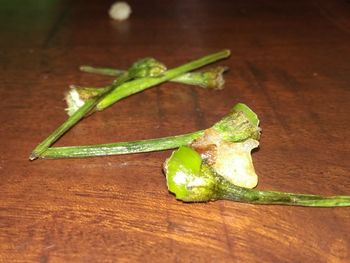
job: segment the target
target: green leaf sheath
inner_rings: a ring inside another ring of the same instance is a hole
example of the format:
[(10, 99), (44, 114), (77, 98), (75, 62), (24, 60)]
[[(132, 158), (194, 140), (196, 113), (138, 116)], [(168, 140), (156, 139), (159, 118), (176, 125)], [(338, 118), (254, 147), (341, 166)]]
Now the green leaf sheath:
[(156, 151), (172, 149), (176, 148), (182, 145), (186, 145), (190, 143), (195, 139), (203, 135), (203, 131), (197, 131), (197, 132), (176, 136), (167, 137), (156, 139), (144, 140), (125, 142), (119, 142), (115, 143), (85, 146), (54, 147), (48, 149), (39, 157), (44, 158), (78, 158), (98, 156), (117, 155), (135, 153), (151, 152)]
[(267, 204), (271, 205), (273, 204), (286, 205), (297, 206), (320, 207), (331, 207), (346, 206), (350, 206), (350, 196), (329, 196), (329, 197), (317, 195), (291, 193), (271, 191), (265, 191), (261, 190), (249, 189), (244, 188), (233, 185), (226, 182), (221, 182), (218, 198), (225, 199), (242, 202), (256, 204)]
[(228, 57), (230, 54), (230, 50), (225, 50), (212, 54), (185, 64), (173, 69), (168, 70), (161, 76), (155, 78), (151, 77), (139, 79), (126, 83), (115, 89), (111, 92), (102, 100), (96, 105), (96, 110), (100, 111), (110, 106), (121, 99), (144, 90), (151, 87), (169, 80), (174, 78), (187, 72), (198, 68), (224, 58)]

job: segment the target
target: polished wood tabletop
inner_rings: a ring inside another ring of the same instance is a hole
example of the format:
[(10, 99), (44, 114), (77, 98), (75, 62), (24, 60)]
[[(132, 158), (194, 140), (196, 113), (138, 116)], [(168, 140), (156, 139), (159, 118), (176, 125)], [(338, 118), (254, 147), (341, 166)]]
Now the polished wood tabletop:
[(253, 153), (254, 166), (259, 177), (258, 189), (329, 195), (350, 195), (350, 128), (350, 2), (345, 0), (326, 1), (253, 1), (193, 1), (129, 0), (133, 12), (128, 20), (120, 22), (110, 19), (108, 11), (113, 1), (23, 1), (0, 1), (0, 96), (1, 100), (0, 151), (0, 262), (350, 262), (350, 208), (312, 208), (247, 204), (228, 201), (187, 204), (177, 200), (167, 190), (162, 164), (172, 151), (118, 156), (28, 161), (32, 149), (66, 119), (64, 95), (71, 84), (101, 86), (111, 83), (113, 78), (80, 72), (78, 67), (83, 64), (125, 69), (138, 58), (154, 57), (172, 68), (189, 61), (226, 48), (232, 51), (231, 57), (214, 64), (229, 67), (224, 90), (217, 91), (167, 82), (122, 100), (108, 109), (85, 118), (62, 137), (54, 146), (96, 144), (153, 138), (187, 133), (209, 127), (224, 115), (238, 102), (246, 103), (259, 115), (262, 132), (259, 149)]

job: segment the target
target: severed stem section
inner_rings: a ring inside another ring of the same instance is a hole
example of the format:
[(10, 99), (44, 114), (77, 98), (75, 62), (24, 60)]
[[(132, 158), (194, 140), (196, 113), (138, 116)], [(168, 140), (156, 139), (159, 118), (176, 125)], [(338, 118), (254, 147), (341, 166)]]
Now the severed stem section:
[[(112, 85), (107, 87), (105, 92), (98, 96), (90, 99), (67, 119), (64, 123), (55, 130), (43, 141), (34, 149), (29, 157), (29, 160), (34, 160), (41, 156), (47, 149), (65, 133), (89, 113), (92, 111), (97, 111), (105, 109), (121, 99), (166, 81), (180, 75), (229, 56), (231, 52), (228, 50), (222, 50), (222, 51), (209, 55), (185, 64), (176, 68), (166, 71), (164, 65), (151, 58), (148, 58), (137, 61), (131, 66), (129, 70), (121, 75)], [(140, 77), (140, 78), (129, 82), (129, 80), (136, 77)]]
[[(175, 82), (183, 84), (198, 86), (206, 89), (210, 89), (219, 90), (223, 89), (225, 81), (224, 82), (223, 74), (227, 69), (227, 67), (217, 66), (204, 71), (194, 72), (185, 73), (175, 78), (170, 80), (170, 82)], [(82, 87), (71, 85), (70, 88), (65, 97), (67, 104), (66, 110), (69, 116), (73, 115), (75, 111), (76, 111), (83, 105), (85, 101), (94, 97), (98, 96), (105, 91), (109, 87), (92, 87), (82, 86)], [(86, 72), (103, 74), (104, 75), (112, 75), (116, 77), (121, 75), (123, 71), (115, 69), (105, 68), (98, 68), (87, 66), (80, 67)]]
[(124, 154), (141, 153), (158, 151), (172, 149), (180, 147), (182, 145), (186, 145), (190, 143), (194, 140), (202, 135), (204, 131), (198, 131), (196, 132), (182, 135), (167, 137), (145, 140), (112, 143), (108, 144), (104, 144), (83, 146), (54, 147), (48, 148), (41, 156), (41, 158), (55, 159), (62, 158), (79, 158), (99, 156), (120, 155)]
[(177, 199), (186, 202), (203, 202), (219, 200), (223, 199), (247, 203), (257, 204), (274, 205), (306, 206), (311, 207), (331, 207), (350, 206), (350, 196), (326, 196), (270, 191), (250, 189), (238, 186), (230, 182), (218, 173), (209, 165), (202, 161), (201, 155), (191, 148), (186, 146), (181, 146), (178, 150), (174, 151), (169, 159), (167, 159), (164, 165), (164, 171), (166, 175), (168, 189), (175, 195)]
[(188, 134), (167, 137), (155, 139), (126, 142), (119, 142), (107, 144), (79, 146), (57, 147), (48, 148), (40, 157), (43, 158), (70, 158), (87, 157), (113, 155), (137, 153), (156, 151), (172, 149), (188, 144), (203, 136), (207, 133), (214, 132), (220, 140), (231, 142), (236, 142), (243, 141), (249, 138), (259, 139), (260, 133), (260, 129), (258, 125), (257, 119), (252, 118), (253, 111), (245, 105), (240, 102), (233, 107), (231, 112), (224, 117), (210, 128), (206, 130), (193, 132)]
[(83, 72), (97, 74), (114, 77), (118, 77), (124, 73), (126, 71), (112, 68), (100, 67), (95, 67), (87, 65), (83, 65), (78, 69)]
[(122, 85), (124, 83), (134, 78), (155, 77), (161, 75), (167, 69), (164, 65), (158, 61), (152, 58), (145, 58), (139, 60), (132, 64), (128, 71), (126, 71), (110, 86), (105, 89), (96, 96), (87, 100), (81, 107), (77, 110), (62, 124), (55, 130), (34, 149), (29, 158), (29, 160), (33, 160), (37, 158), (44, 152), (67, 131), (77, 123), (89, 113), (94, 110), (97, 105), (115, 89)]
[[(170, 82), (192, 85), (200, 86), (204, 88), (222, 89), (224, 84), (223, 73), (228, 70), (228, 67), (218, 66), (203, 71), (195, 72), (191, 72), (183, 74), (172, 79), (170, 79)], [(122, 75), (126, 71), (112, 68), (100, 67), (94, 67), (86, 65), (80, 66), (80, 70), (84, 72), (98, 74), (107, 76), (118, 77)]]
[(230, 55), (230, 50), (222, 50), (222, 51), (209, 55), (182, 65), (176, 68), (165, 71), (163, 75), (156, 78), (146, 78), (138, 79), (132, 82), (122, 85), (108, 94), (108, 95), (96, 105), (96, 110), (99, 111), (103, 110), (118, 101), (126, 97), (144, 90), (151, 87), (169, 80), (179, 76), (185, 73), (204, 66), (211, 63), (221, 59), (226, 58)]
[(229, 185), (225, 182), (221, 182), (219, 198), (230, 200), (249, 203), (258, 204), (275, 204), (297, 206), (324, 207), (350, 206), (350, 196), (324, 196), (307, 194), (303, 194), (283, 192), (271, 191), (267, 191), (252, 189), (248, 189), (236, 186), (232, 184)]

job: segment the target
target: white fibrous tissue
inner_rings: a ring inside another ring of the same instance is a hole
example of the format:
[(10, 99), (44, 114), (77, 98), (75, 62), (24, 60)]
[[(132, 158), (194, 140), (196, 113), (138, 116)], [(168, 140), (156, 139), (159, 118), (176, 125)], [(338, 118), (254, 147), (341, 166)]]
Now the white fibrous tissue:
[(223, 140), (218, 132), (212, 128), (205, 131), (203, 136), (193, 141), (191, 145), (196, 151), (200, 153), (203, 160), (208, 164), (219, 174), (232, 183), (239, 186), (247, 188), (254, 188), (258, 182), (258, 178), (254, 168), (251, 156), (251, 151), (259, 146), (259, 141), (250, 138), (242, 142), (231, 142)]
[(124, 2), (116, 2), (110, 7), (109, 14), (112, 19), (113, 19), (121, 21), (124, 20), (128, 19), (131, 13), (131, 8), (128, 3)]
[(71, 84), (69, 92), (66, 95), (65, 99), (67, 103), (67, 108), (65, 109), (69, 116), (73, 115), (79, 108), (85, 104), (84, 100), (81, 98), (79, 93), (73, 84), (72, 86)]

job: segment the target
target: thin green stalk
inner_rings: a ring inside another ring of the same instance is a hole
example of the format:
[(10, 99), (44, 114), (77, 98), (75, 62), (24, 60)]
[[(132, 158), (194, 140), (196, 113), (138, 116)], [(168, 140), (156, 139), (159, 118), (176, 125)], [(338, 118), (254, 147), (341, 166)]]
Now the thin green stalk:
[[(206, 89), (214, 89), (218, 90), (223, 88), (225, 82), (223, 77), (223, 73), (227, 70), (227, 67), (217, 66), (201, 71), (185, 73), (173, 79), (170, 79), (169, 81), (183, 84), (199, 86)], [(72, 115), (79, 107), (84, 104), (84, 101), (96, 96), (105, 91), (109, 87), (99, 87), (85, 86), (81, 87), (72, 85), (71, 84), (69, 92), (66, 93), (65, 99), (67, 103), (67, 107), (66, 110), (68, 115)], [(118, 74), (114, 74), (114, 76), (120, 75), (123, 71), (107, 68), (97, 68), (86, 66), (82, 66), (82, 69), (92, 72), (101, 73), (105, 75), (109, 75), (114, 72), (119, 72)]]
[[(72, 115), (60, 126), (35, 148), (31, 154), (28, 160), (34, 160), (41, 156), (52, 144), (90, 112), (96, 110), (101, 110), (112, 105), (112, 104), (125, 97), (156, 85), (189, 71), (229, 56), (231, 51), (227, 50), (224, 50), (219, 52), (218, 52), (193, 61), (168, 71), (161, 77), (153, 77), (160, 73), (164, 73), (165, 67), (158, 62), (152, 59), (145, 59), (135, 62), (128, 71), (127, 73), (123, 73), (112, 85), (106, 87), (106, 92), (95, 98), (89, 100), (77, 111)], [(136, 76), (141, 76), (142, 78), (122, 84), (126, 81)], [(151, 77), (142, 77), (146, 74), (153, 76)], [(120, 92), (112, 92), (114, 91), (120, 89)], [(145, 67), (142, 63), (146, 65)]]
[(37, 158), (52, 144), (68, 130), (94, 109), (97, 104), (106, 96), (125, 82), (138, 77), (158, 76), (164, 72), (166, 68), (163, 64), (156, 60), (152, 58), (145, 58), (139, 60), (132, 64), (128, 70), (121, 74), (117, 80), (113, 82), (113, 84), (109, 86), (97, 96), (94, 98), (89, 99), (86, 103), (69, 117), (69, 118), (34, 149), (29, 158), (31, 161)]
[(47, 149), (40, 157), (43, 158), (55, 159), (58, 158), (78, 158), (99, 156), (118, 155), (125, 154), (150, 152), (164, 150), (173, 149), (178, 147), (182, 145), (186, 145), (190, 143), (194, 140), (202, 135), (204, 131), (197, 131), (197, 132), (181, 135), (154, 139), (144, 140), (125, 142), (119, 142), (115, 143), (84, 146), (53, 147)]
[(187, 145), (202, 136), (206, 131), (211, 134), (216, 134), (224, 141), (236, 142), (243, 141), (249, 138), (259, 139), (260, 133), (260, 129), (258, 126), (258, 121), (257, 116), (254, 116), (255, 113), (247, 106), (241, 103), (237, 103), (232, 109), (230, 113), (225, 116), (208, 129), (182, 135), (173, 136), (155, 139), (143, 140), (128, 142), (121, 142), (97, 145), (77, 146), (55, 147), (48, 148), (40, 157), (45, 158), (68, 158), (87, 157), (126, 154), (146, 152), (165, 150), (176, 148), (183, 145)]
[(276, 204), (282, 205), (301, 206), (324, 207), (346, 206), (350, 206), (350, 196), (324, 196), (307, 194), (289, 193), (285, 192), (269, 191), (250, 189), (239, 187), (232, 184), (225, 183), (220, 186), (220, 193), (217, 199), (224, 199), (247, 203), (258, 204), (267, 204), (271, 205)]
[(83, 72), (98, 74), (103, 75), (115, 77), (119, 77), (121, 75), (126, 71), (124, 70), (120, 70), (111, 68), (99, 67), (94, 67), (86, 65), (82, 65), (81, 67), (80, 65), (80, 70)]
[(95, 108), (99, 100), (100, 99), (112, 89), (114, 87), (110, 86), (112, 87), (99, 96), (93, 98), (86, 101), (82, 107), (81, 107), (72, 115), (61, 125), (55, 130), (44, 140), (38, 145), (36, 147), (33, 151), (29, 157), (29, 160), (34, 160), (38, 158), (42, 154), (56, 141), (67, 131), (77, 123), (88, 113)]
[(42, 154), (56, 141), (67, 131), (93, 110), (100, 100), (115, 88), (122, 84), (130, 79), (130, 75), (125, 71), (118, 79), (114, 84), (106, 88), (97, 96), (86, 101), (82, 107), (81, 107), (73, 114), (61, 125), (55, 130), (43, 141), (34, 149), (29, 158), (29, 160), (34, 160), (38, 158)]
[(155, 78), (148, 78), (138, 79), (132, 82), (126, 83), (122, 85), (117, 89), (116, 89), (111, 92), (103, 99), (97, 104), (96, 109), (97, 111), (101, 111), (110, 106), (121, 99), (144, 90), (153, 86), (164, 82), (174, 78), (188, 72), (221, 59), (226, 58), (230, 55), (230, 50), (222, 50), (222, 51), (206, 56), (194, 61), (185, 64), (176, 68), (166, 71), (162, 76)]
[[(203, 202), (219, 200), (223, 199), (246, 203), (273, 205), (307, 206), (316, 207), (329, 207), (350, 206), (350, 196), (325, 196), (306, 194), (293, 193), (250, 189), (236, 185), (232, 183), (220, 174), (216, 172), (210, 164), (202, 160), (202, 155), (193, 149), (187, 146), (182, 146), (174, 152), (165, 162), (163, 167), (165, 172), (168, 190), (176, 196), (176, 199), (186, 202)], [(241, 167), (237, 167), (239, 170)]]
[(223, 87), (225, 82), (223, 77), (223, 73), (229, 69), (227, 67), (219, 66), (220, 67), (215, 67), (207, 70), (205, 71), (195, 72), (191, 72), (183, 74), (171, 80), (172, 82), (184, 84), (191, 85), (199, 86), (203, 88), (210, 88), (219, 90), (224, 88)]
[[(223, 87), (224, 81), (222, 75), (228, 68), (226, 67), (216, 67), (200, 72), (192, 72), (186, 73), (169, 80), (171, 82), (179, 83), (183, 84), (200, 86), (206, 88), (212, 88), (219, 89)], [(80, 67), (80, 70), (84, 72), (98, 74), (108, 76), (118, 77), (124, 73), (125, 71), (117, 69), (112, 68), (100, 67), (94, 67), (85, 65)]]

